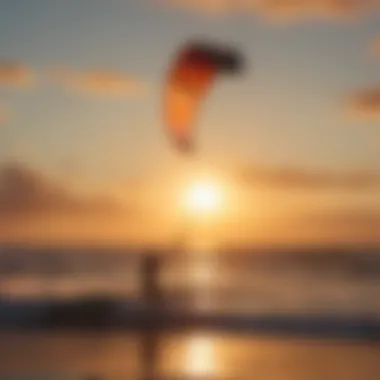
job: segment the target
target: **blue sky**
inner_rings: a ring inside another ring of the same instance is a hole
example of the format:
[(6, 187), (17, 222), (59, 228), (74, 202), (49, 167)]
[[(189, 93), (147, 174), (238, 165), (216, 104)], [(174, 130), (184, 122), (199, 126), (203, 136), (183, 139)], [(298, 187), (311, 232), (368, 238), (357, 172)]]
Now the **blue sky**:
[[(201, 148), (200, 157), (206, 162), (226, 162), (232, 165), (256, 165), (298, 167), (302, 169), (380, 171), (379, 140), (380, 105), (373, 113), (378, 117), (370, 122), (347, 116), (346, 98), (360, 90), (372, 87), (380, 88), (380, 58), (371, 57), (368, 51), (372, 40), (380, 35), (380, 13), (367, 14), (361, 19), (350, 20), (301, 17), (298, 21), (282, 25), (265, 20), (258, 12), (215, 15), (176, 8), (167, 1), (144, 0), (16, 0), (12, 1), (0, 0), (0, 61), (11, 61), (29, 68), (36, 77), (36, 85), (29, 87), (0, 86), (0, 105), (10, 113), (0, 129), (0, 158), (4, 163), (14, 158), (26, 162), (31, 166), (56, 175), (69, 176), (71, 171), (79, 171), (82, 178), (93, 184), (100, 184), (141, 175), (177, 164), (179, 160), (163, 133), (161, 102), (166, 70), (174, 53), (187, 39), (201, 36), (238, 45), (247, 57), (248, 69), (241, 78), (220, 80), (211, 93), (203, 110), (197, 136)], [(57, 68), (86, 71), (97, 70), (118, 71), (142, 84), (145, 89), (141, 95), (131, 94), (117, 97), (106, 94), (86, 94), (69, 90), (48, 80), (48, 73)]]

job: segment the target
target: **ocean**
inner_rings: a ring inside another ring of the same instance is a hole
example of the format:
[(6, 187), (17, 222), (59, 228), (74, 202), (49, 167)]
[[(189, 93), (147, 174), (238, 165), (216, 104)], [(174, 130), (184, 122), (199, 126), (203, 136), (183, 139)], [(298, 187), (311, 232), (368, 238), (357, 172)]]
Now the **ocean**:
[[(230, 313), (248, 317), (269, 314), (281, 317), (307, 314), (313, 316), (363, 317), (380, 324), (380, 254), (378, 250), (344, 251), (324, 250), (301, 252), (222, 254), (200, 253), (184, 256), (172, 256), (163, 262), (160, 282), (170, 308), (219, 314)], [(277, 335), (258, 332), (253, 334), (195, 328), (184, 331), (162, 331), (157, 339), (157, 370), (162, 379), (186, 379), (319, 380), (380, 380), (380, 340), (341, 339), (328, 336)], [(73, 299), (95, 295), (117, 296), (121, 300), (120, 308), (126, 312), (132, 303), (139, 303), (139, 253), (87, 249), (63, 251), (5, 247), (0, 252), (0, 288), (3, 300), (27, 302), (28, 308), (10, 309), (5, 301), (0, 306), (0, 323), (40, 318), (40, 304), (54, 300)], [(103, 331), (43, 330), (33, 331), (2, 328), (0, 335), (0, 380), (86, 379), (87, 375), (96, 374), (101, 379), (138, 379), (145, 365), (141, 358), (141, 336), (137, 332), (121, 330)]]
[[(163, 260), (160, 283), (168, 303), (176, 307), (212, 311), (232, 311), (243, 314), (260, 313), (296, 313), (305, 311), (318, 314), (333, 313), (380, 317), (380, 249), (366, 250), (323, 250), (272, 252), (252, 252), (219, 254), (208, 252), (199, 252), (187, 255), (173, 255)], [(139, 252), (104, 249), (79, 249), (75, 250), (16, 248), (6, 247), (0, 250), (0, 294), (11, 299), (67, 299), (92, 295), (115, 296), (130, 300), (138, 300), (140, 283)]]

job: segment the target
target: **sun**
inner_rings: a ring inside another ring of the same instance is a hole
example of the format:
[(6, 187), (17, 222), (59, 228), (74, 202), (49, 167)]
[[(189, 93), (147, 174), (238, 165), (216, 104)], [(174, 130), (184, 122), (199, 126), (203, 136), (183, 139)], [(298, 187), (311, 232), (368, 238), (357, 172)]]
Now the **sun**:
[(184, 200), (184, 205), (189, 212), (195, 214), (199, 215), (200, 214), (204, 215), (213, 214), (220, 210), (222, 203), (222, 191), (221, 186), (217, 183), (211, 180), (204, 179), (198, 181), (193, 184), (186, 190)]

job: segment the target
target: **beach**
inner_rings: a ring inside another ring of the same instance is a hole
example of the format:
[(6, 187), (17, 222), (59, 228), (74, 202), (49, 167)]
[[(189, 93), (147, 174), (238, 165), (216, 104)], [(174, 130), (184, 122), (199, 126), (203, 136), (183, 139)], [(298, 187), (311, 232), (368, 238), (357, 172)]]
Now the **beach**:
[[(159, 372), (167, 377), (188, 378), (244, 379), (299, 380), (309, 379), (314, 380), (377, 380), (380, 375), (380, 344), (373, 344), (356, 342), (320, 341), (305, 339), (282, 339), (259, 336), (252, 338), (237, 337), (231, 334), (210, 334), (196, 331), (191, 333), (179, 334), (166, 334), (162, 339), (159, 356)], [(100, 374), (106, 379), (137, 379), (139, 372), (139, 339), (137, 335), (116, 332), (108, 333), (78, 333), (41, 332), (37, 333), (2, 333), (0, 337), (0, 359), (1, 379), (81, 379), (86, 374)]]

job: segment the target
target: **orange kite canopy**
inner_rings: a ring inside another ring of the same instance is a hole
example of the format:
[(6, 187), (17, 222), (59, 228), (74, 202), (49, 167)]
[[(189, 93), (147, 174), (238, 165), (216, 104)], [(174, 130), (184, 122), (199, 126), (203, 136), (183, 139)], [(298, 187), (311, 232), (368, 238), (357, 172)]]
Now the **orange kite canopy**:
[(180, 50), (169, 73), (165, 87), (164, 108), (164, 112), (165, 124), (171, 139), (174, 143), (176, 148), (182, 153), (192, 153), (195, 149), (195, 145), (193, 132), (201, 105), (212, 86), (214, 81), (219, 74), (228, 74), (230, 75), (241, 72), (243, 68), (243, 57), (233, 48), (213, 43), (197, 42), (186, 43)]

